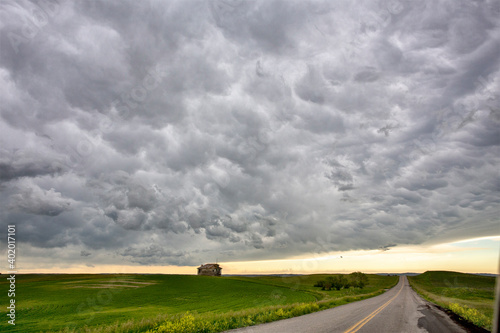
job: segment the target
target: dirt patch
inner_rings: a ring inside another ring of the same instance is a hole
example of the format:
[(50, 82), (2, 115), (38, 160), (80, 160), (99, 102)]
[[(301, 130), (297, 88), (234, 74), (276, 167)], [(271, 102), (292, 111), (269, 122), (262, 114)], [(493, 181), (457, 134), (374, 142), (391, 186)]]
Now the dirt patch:
[(78, 281), (73, 281), (65, 282), (61, 282), (61, 284), (71, 284), (82, 283), (89, 282), (89, 280), (80, 280)]
[(88, 284), (90, 285), (80, 286), (71, 286), (67, 287), (68, 289), (79, 288), (93, 288), (91, 289), (100, 288), (138, 288), (142, 286), (129, 285), (125, 285), (109, 284), (91, 284), (93, 285)]
[[(107, 288), (105, 289), (116, 288), (140, 288), (149, 285), (157, 284), (154, 282), (142, 282), (128, 281), (122, 280), (120, 281), (111, 281), (114, 283), (95, 283), (83, 285), (71, 286), (69, 286), (65, 287), (69, 289), (78, 288), (83, 288), (100, 289)], [(119, 284), (118, 284), (114, 282), (119, 282)], [(79, 282), (83, 282), (85, 281), (81, 281)]]
[(152, 285), (157, 283), (155, 282), (142, 282), (126, 280), (112, 280), (113, 284), (114, 282), (121, 283), (127, 283), (143, 285)]

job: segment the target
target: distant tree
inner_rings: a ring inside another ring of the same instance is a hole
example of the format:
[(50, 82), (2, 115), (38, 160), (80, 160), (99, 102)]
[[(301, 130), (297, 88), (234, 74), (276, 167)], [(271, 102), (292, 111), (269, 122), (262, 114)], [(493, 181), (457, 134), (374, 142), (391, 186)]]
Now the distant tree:
[(352, 285), (351, 281), (348, 279), (346, 279), (346, 281), (343, 287), (345, 289), (349, 289)]
[(368, 282), (368, 278), (367, 275), (361, 272), (354, 272), (349, 275), (350, 279), (350, 283), (353, 287), (362, 289), (363, 288), (365, 287)]
[(345, 276), (343, 275), (338, 275), (334, 277), (333, 280), (332, 286), (337, 290), (339, 290), (346, 287), (349, 283)]
[(317, 281), (314, 285), (314, 287), (320, 287), (324, 290), (329, 290), (333, 289), (337, 290), (346, 289), (350, 288), (351, 286), (356, 287), (363, 288), (366, 283), (367, 279), (365, 274), (358, 272), (356, 272), (349, 275), (349, 279), (344, 275), (329, 276), (324, 280)]
[(325, 282), (324, 280), (321, 280), (317, 281), (314, 285), (314, 287), (324, 287)]
[(335, 287), (335, 278), (333, 276), (329, 276), (326, 278), (326, 282), (325, 284), (326, 290), (330, 290)]

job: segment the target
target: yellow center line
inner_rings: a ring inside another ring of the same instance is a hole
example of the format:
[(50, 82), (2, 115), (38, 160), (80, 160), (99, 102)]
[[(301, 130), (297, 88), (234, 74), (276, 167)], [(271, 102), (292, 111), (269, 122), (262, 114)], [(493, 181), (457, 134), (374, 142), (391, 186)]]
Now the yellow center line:
[(388, 301), (374, 311), (366, 317), (357, 323), (346, 331), (343, 333), (352, 333), (356, 332), (367, 323), (372, 319), (386, 307), (400, 294), (403, 289), (404, 285), (404, 281), (401, 287), (397, 294)]

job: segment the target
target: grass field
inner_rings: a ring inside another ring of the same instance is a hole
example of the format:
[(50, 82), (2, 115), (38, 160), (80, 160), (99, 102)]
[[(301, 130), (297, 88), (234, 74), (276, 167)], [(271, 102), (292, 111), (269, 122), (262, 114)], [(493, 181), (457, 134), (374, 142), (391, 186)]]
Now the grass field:
[(320, 275), (285, 277), (213, 277), (186, 275), (16, 275), (16, 326), (7, 324), (6, 308), (8, 304), (7, 292), (8, 288), (6, 279), (0, 280), (0, 315), (3, 319), (0, 323), (0, 332), (56, 332), (60, 331), (89, 332), (143, 332), (154, 328), (158, 331), (159, 324), (172, 323), (189, 320), (203, 320), (206, 325), (212, 325), (206, 332), (217, 331), (217, 327), (213, 326), (213, 322), (224, 322), (225, 327), (241, 326), (298, 315), (372, 296), (397, 283), (397, 277), (369, 276), (369, 284), (362, 290), (323, 291), (313, 287), (314, 282), (326, 276)]
[(494, 309), (495, 287), (495, 278), (454, 272), (438, 271), (431, 271), (412, 277), (408, 278), (412, 287), (425, 298), (437, 304), (454, 312), (477, 326), (491, 330)]

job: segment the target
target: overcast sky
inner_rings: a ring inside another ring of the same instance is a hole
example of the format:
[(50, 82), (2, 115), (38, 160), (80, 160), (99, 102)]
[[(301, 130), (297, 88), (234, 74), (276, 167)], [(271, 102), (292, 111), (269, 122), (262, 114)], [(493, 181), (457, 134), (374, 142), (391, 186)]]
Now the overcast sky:
[(84, 265), (197, 265), (204, 262), (277, 259), (336, 251), (371, 250), (499, 235), (500, 193), (499, 163), (500, 159), (500, 5), (499, 1), (249, 1), (40, 1), (37, 7), (30, 1), (4, 1), (0, 4), (0, 179), (1, 233), (6, 232), (8, 224), (16, 224), (20, 264), (27, 268)]

